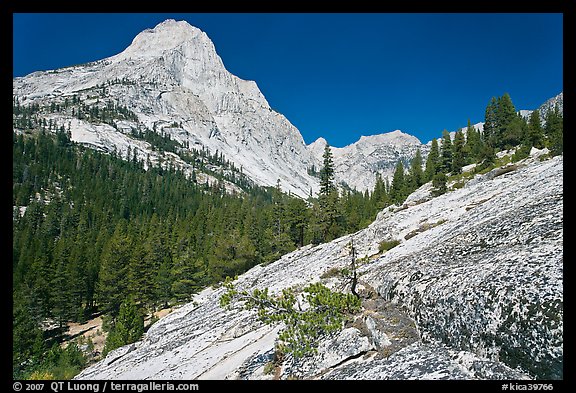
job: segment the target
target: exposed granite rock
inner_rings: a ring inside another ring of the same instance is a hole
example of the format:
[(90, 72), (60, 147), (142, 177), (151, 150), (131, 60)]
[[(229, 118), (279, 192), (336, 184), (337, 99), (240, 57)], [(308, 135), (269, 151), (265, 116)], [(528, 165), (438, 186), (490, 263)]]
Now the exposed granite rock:
[(323, 375), (321, 379), (360, 379), (383, 380), (406, 380), (425, 379), (429, 380), (456, 379), (529, 379), (526, 375), (511, 369), (501, 363), (479, 358), (473, 354), (451, 350), (442, 345), (426, 344), (418, 342), (404, 348), (387, 358), (383, 359), (377, 359), (361, 362), (350, 363)]
[[(535, 165), (490, 178), (484, 184), (493, 188), (494, 196), (462, 215), (458, 220), (445, 223), (440, 230), (431, 230), (414, 237), (410, 242), (418, 242), (418, 247), (412, 247), (405, 253), (400, 246), (394, 249), (395, 255), (386, 255), (367, 268), (363, 278), (377, 288), (381, 296), (405, 308), (418, 325), (424, 340), (435, 339), (458, 349), (468, 350), (495, 360), (500, 360), (513, 367), (519, 366), (535, 377), (549, 379), (562, 378), (563, 348), (563, 284), (562, 280), (563, 242), (563, 204), (562, 177), (545, 172), (531, 173), (541, 166)], [(514, 183), (520, 175), (525, 179), (520, 190), (513, 188)], [(476, 191), (482, 184), (469, 188)], [(446, 209), (452, 208), (453, 204), (447, 204)], [(403, 246), (410, 247), (408, 240)]]
[[(142, 342), (114, 351), (104, 360), (83, 371), (77, 379), (177, 379), (212, 378), (270, 379), (281, 377), (345, 379), (478, 379), (563, 378), (563, 157), (542, 161), (531, 159), (517, 163), (517, 169), (492, 177), (485, 177), (447, 194), (400, 209), (384, 209), (369, 228), (315, 247), (306, 246), (267, 266), (257, 266), (238, 278), (237, 289), (269, 288), (271, 294), (286, 288), (302, 288), (309, 283), (321, 281), (332, 287), (337, 286), (337, 278), (320, 279), (329, 269), (347, 267), (351, 260), (347, 246), (352, 238), (357, 252), (361, 285), (371, 297), (363, 300), (364, 310), (338, 336), (326, 338), (319, 346), (317, 355), (295, 363), (287, 359), (271, 373), (265, 373), (266, 364), (274, 359), (274, 345), (280, 326), (263, 326), (251, 311), (243, 310), (223, 310), (217, 302), (224, 289), (208, 288), (195, 297), (195, 302), (183, 306), (152, 326)], [(384, 239), (400, 239), (399, 245), (381, 255), (377, 245)]]

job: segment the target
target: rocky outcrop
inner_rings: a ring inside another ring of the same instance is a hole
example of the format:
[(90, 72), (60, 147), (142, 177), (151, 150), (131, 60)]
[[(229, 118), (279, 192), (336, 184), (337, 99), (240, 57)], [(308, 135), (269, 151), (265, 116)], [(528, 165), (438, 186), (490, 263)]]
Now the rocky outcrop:
[(352, 363), (344, 366), (322, 376), (322, 379), (332, 379), (409, 380), (439, 380), (448, 379), (452, 380), (491, 379), (527, 379), (526, 375), (520, 372), (512, 370), (500, 363), (480, 358), (467, 352), (458, 352), (441, 345), (427, 344), (418, 342), (404, 348), (385, 359), (373, 360)]
[[(544, 161), (532, 158), (497, 176), (479, 175), (465, 186), (435, 198), (424, 197), (430, 189), (423, 186), (413, 204), (383, 210), (375, 222), (364, 230), (315, 247), (306, 246), (266, 266), (257, 266), (238, 278), (236, 285), (239, 289), (268, 288), (272, 294), (286, 288), (302, 288), (309, 283), (321, 281), (332, 288), (341, 285), (337, 275), (326, 274), (331, 270), (348, 266), (350, 262), (348, 246), (352, 239), (358, 255), (359, 292), (364, 296), (362, 312), (354, 317), (339, 334), (324, 339), (319, 345), (317, 354), (297, 360), (287, 357), (275, 363), (274, 341), (281, 326), (263, 326), (252, 312), (240, 309), (230, 311), (220, 308), (218, 300), (223, 288), (209, 288), (197, 295), (194, 302), (183, 306), (152, 326), (143, 341), (111, 353), (107, 359), (83, 371), (77, 378), (82, 379), (204, 379), (262, 379), (285, 378), (368, 379), (558, 379), (563, 377), (563, 158), (557, 157)], [(377, 249), (382, 240), (399, 240), (399, 245), (382, 254)]]
[[(417, 213), (424, 207), (433, 211), (435, 204), (443, 202), (447, 221), (441, 225), (418, 235), (392, 250), (365, 270), (364, 279), (377, 289), (381, 296), (405, 308), (418, 325), (425, 341), (436, 340), (458, 349), (471, 351), (487, 358), (499, 360), (512, 367), (518, 367), (539, 378), (562, 378), (563, 350), (563, 231), (563, 198), (561, 168), (561, 160), (555, 159), (549, 162), (532, 164), (498, 176), (482, 175), (477, 183), (471, 182), (468, 187), (395, 214), (422, 220)], [(465, 210), (456, 221), (447, 218), (461, 209)], [(466, 193), (470, 198), (460, 205), (453, 198), (461, 199)], [(377, 230), (395, 232), (395, 228), (385, 225)], [(388, 235), (401, 237), (402, 233)], [(379, 222), (386, 222), (385, 216)], [(521, 183), (522, 189), (515, 188)]]
[[(335, 170), (335, 181), (339, 184), (344, 183), (351, 188), (362, 191), (374, 189), (377, 173), (384, 179), (392, 180), (395, 167), (400, 160), (407, 169), (419, 148), (425, 160), (428, 153), (430, 146), (424, 145), (415, 137), (398, 130), (391, 132), (375, 135), (361, 137), (357, 142), (341, 148), (331, 147)], [(323, 153), (327, 142), (324, 138), (320, 138), (308, 146), (313, 158), (316, 168), (323, 168)]]

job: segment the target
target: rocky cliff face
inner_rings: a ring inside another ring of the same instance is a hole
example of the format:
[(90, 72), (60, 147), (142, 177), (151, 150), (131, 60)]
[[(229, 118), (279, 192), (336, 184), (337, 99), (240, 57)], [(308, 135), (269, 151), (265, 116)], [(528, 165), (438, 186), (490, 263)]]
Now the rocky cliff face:
[[(267, 288), (276, 293), (285, 288), (302, 288), (309, 283), (320, 281), (331, 287), (339, 287), (339, 279), (329, 272), (350, 264), (349, 244), (352, 239), (358, 252), (360, 291), (364, 296), (362, 312), (339, 333), (324, 339), (319, 345), (317, 354), (297, 361), (289, 357), (271, 373), (266, 365), (273, 359), (274, 343), (280, 327), (262, 325), (252, 312), (240, 309), (228, 311), (219, 307), (219, 298), (224, 289), (208, 288), (197, 295), (194, 300), (153, 325), (142, 341), (111, 352), (106, 359), (81, 372), (77, 379), (266, 379), (291, 377), (321, 379), (478, 379), (563, 378), (563, 157), (541, 161), (535, 155), (523, 162), (476, 176), (463, 187), (432, 199), (428, 183), (409, 197), (404, 206), (394, 206), (381, 212), (375, 222), (364, 230), (315, 247), (306, 246), (267, 266), (257, 266), (239, 277), (236, 284), (239, 289)], [(380, 241), (400, 241), (399, 245), (384, 253), (379, 252)]]
[(213, 154), (217, 151), (231, 161), (255, 182), (262, 185), (275, 185), (279, 178), (283, 189), (304, 196), (318, 189), (318, 180), (308, 175), (306, 169), (310, 166), (311, 158), (300, 133), (284, 116), (271, 109), (255, 82), (242, 80), (226, 70), (212, 43), (205, 33), (183, 21), (167, 20), (154, 28), (146, 30), (137, 35), (130, 46), (120, 54), (93, 63), (45, 72), (37, 72), (22, 78), (15, 78), (13, 84), (14, 94), (24, 106), (30, 103), (49, 104), (53, 102), (61, 105), (75, 95), (88, 104), (104, 107), (109, 102), (127, 107), (136, 114), (138, 120), (123, 122), (115, 127), (77, 119), (66, 114), (55, 112), (46, 116), (60, 125), (70, 125), (73, 140), (104, 149), (126, 153), (128, 146), (137, 146), (141, 156), (148, 154), (156, 155), (150, 147), (142, 146), (129, 136), (129, 130), (147, 127), (194, 148), (206, 148)]
[[(419, 149), (425, 158), (429, 150), (429, 146), (423, 144), (415, 137), (398, 130), (392, 132), (369, 136), (362, 136), (357, 142), (342, 148), (331, 147), (334, 161), (336, 183), (346, 183), (350, 188), (362, 191), (373, 190), (376, 180), (376, 173), (380, 174), (382, 178), (392, 180), (393, 174), (398, 161), (402, 161), (405, 168), (409, 167), (411, 160)], [(309, 146), (314, 161), (317, 168), (321, 168), (323, 164), (322, 157), (327, 141), (320, 138)]]
[(557, 105), (559, 110), (559, 111), (562, 115), (563, 113), (563, 91), (556, 96), (549, 99), (544, 103), (537, 109), (539, 112), (542, 119), (545, 120), (547, 112), (554, 109)]

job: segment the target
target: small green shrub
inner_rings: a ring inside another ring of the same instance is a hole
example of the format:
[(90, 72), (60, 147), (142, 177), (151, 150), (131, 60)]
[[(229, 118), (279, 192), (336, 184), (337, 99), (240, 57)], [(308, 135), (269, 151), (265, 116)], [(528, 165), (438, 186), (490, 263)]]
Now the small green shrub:
[(400, 244), (400, 241), (398, 240), (385, 240), (379, 243), (379, 252), (382, 253), (387, 251), (391, 249)]
[(342, 275), (342, 271), (341, 269), (336, 267), (332, 267), (323, 273), (320, 277), (322, 279), (326, 279), (334, 277), (339, 277)]
[(465, 184), (465, 181), (460, 181), (458, 182), (457, 182), (452, 185), (452, 189), (454, 189), (454, 190), (462, 188)]
[(269, 361), (271, 362), (266, 363), (264, 367), (264, 374), (267, 375), (273, 374), (275, 372), (275, 368), (276, 366), (273, 361)]

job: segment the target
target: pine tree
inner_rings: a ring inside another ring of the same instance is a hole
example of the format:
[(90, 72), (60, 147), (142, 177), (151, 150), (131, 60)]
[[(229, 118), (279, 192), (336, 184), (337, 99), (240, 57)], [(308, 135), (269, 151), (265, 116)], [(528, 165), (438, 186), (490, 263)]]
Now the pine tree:
[(413, 188), (415, 189), (421, 186), (424, 182), (424, 173), (422, 168), (423, 160), (421, 154), (420, 148), (418, 148), (414, 157), (411, 161), (411, 165), (410, 170), (411, 178), (413, 182)]
[(172, 280), (171, 274), (172, 266), (172, 256), (168, 246), (169, 242), (167, 233), (170, 229), (166, 227), (166, 223), (161, 220), (156, 213), (153, 213), (149, 223), (148, 235), (144, 247), (144, 261), (145, 273), (150, 274), (150, 277), (142, 277), (143, 282), (150, 283), (155, 283), (145, 291), (148, 293), (154, 293), (153, 297), (157, 303), (167, 306), (172, 296), (171, 294)]
[(508, 93), (506, 93), (497, 100), (496, 122), (497, 130), (495, 135), (495, 142), (494, 146), (499, 149), (508, 148), (515, 145), (521, 141), (520, 128), (515, 108)]
[(529, 145), (537, 148), (538, 149), (542, 149), (544, 146), (544, 131), (541, 124), (540, 116), (539, 112), (536, 110), (531, 113), (528, 124), (528, 130), (527, 137)]
[(155, 298), (157, 303), (161, 305), (162, 308), (167, 308), (172, 297), (172, 279), (171, 272), (172, 270), (171, 261), (167, 260), (162, 260), (158, 266), (156, 275), (155, 279), (156, 285), (156, 289)]
[(31, 309), (30, 296), (28, 291), (24, 292), (21, 291), (14, 293), (12, 312), (13, 314), (12, 326), (13, 376), (16, 379), (23, 379), (25, 370), (33, 367), (40, 362), (42, 355), (46, 349), (44, 344), (43, 335)]
[(438, 196), (444, 194), (447, 190), (447, 180), (446, 175), (442, 172), (440, 172), (436, 174), (432, 180), (432, 187), (433, 185), (432, 194), (434, 196)]
[(320, 228), (321, 238), (321, 242), (330, 241), (339, 235), (341, 229), (337, 223), (341, 216), (338, 206), (339, 198), (338, 192), (334, 183), (334, 167), (331, 149), (327, 143), (324, 151), (323, 158), (323, 167), (320, 172), (320, 194), (318, 199), (319, 205), (319, 217), (317, 222)]
[(89, 251), (85, 239), (88, 236), (80, 236), (79, 233), (85, 233), (89, 230), (84, 226), (86, 221), (81, 221), (78, 226), (78, 234), (76, 234), (74, 242), (70, 251), (70, 256), (67, 268), (68, 285), (70, 289), (70, 296), (71, 309), (73, 313), (72, 317), (77, 322), (85, 322), (86, 311), (85, 307), (87, 290), (86, 279), (87, 275), (86, 271)]
[(556, 105), (554, 109), (547, 112), (546, 120), (546, 124), (544, 129), (547, 140), (547, 144), (553, 156), (563, 154), (563, 118), (560, 112), (558, 105)]
[(404, 175), (404, 168), (402, 162), (398, 160), (393, 177), (390, 193), (390, 197), (393, 203), (397, 204), (401, 204), (405, 199), (407, 195), (406, 191), (406, 187)]
[(140, 339), (144, 332), (144, 320), (142, 314), (132, 299), (127, 299), (121, 304), (118, 316), (114, 322), (106, 340), (106, 344), (103, 353), (105, 355), (111, 351), (124, 345), (132, 343)]
[[(129, 294), (135, 301), (139, 307), (147, 308), (154, 304), (155, 296), (155, 288), (154, 273), (156, 265), (152, 262), (152, 258), (147, 253), (146, 242), (135, 242), (131, 254), (127, 271), (127, 289)], [(136, 236), (136, 238), (144, 238), (144, 234), (140, 232)]]
[(324, 242), (324, 234), (325, 232), (324, 227), (323, 216), (321, 208), (318, 200), (314, 200), (312, 206), (308, 228), (308, 232), (306, 236), (306, 241), (313, 244), (319, 244)]
[(483, 143), (494, 147), (496, 142), (499, 138), (498, 113), (498, 102), (496, 98), (492, 97), (489, 103), (486, 108), (485, 113), (485, 121), (484, 121), (482, 137)]
[(342, 235), (344, 230), (343, 219), (340, 203), (340, 198), (338, 192), (335, 187), (327, 197), (327, 202), (324, 209), (324, 229), (325, 231), (324, 235), (325, 241), (330, 241)]
[(483, 143), (481, 152), (480, 150), (480, 155), (478, 160), (478, 164), (475, 168), (476, 171), (480, 171), (489, 167), (495, 163), (496, 159), (496, 155), (494, 147), (488, 143)]
[(185, 302), (190, 300), (191, 295), (196, 292), (199, 288), (194, 279), (196, 271), (195, 264), (196, 259), (194, 255), (191, 251), (187, 251), (181, 254), (175, 259), (173, 263), (171, 275), (173, 279), (171, 290), (177, 301)]
[(431, 143), (431, 148), (427, 158), (425, 170), (425, 177), (426, 181), (432, 180), (434, 176), (440, 169), (440, 156), (438, 143), (435, 137)]
[(501, 149), (509, 149), (521, 143), (526, 139), (526, 135), (528, 132), (528, 126), (526, 121), (523, 117), (518, 114), (515, 114), (507, 125), (504, 132), (502, 136)]
[(288, 232), (293, 243), (299, 247), (304, 246), (304, 235), (307, 225), (308, 218), (306, 201), (298, 198), (289, 198), (286, 205), (285, 218), (286, 225), (288, 229)]
[(441, 153), (440, 162), (440, 172), (447, 173), (452, 170), (453, 152), (451, 137), (447, 130), (443, 130), (442, 137)]
[(118, 315), (121, 305), (127, 294), (127, 282), (126, 278), (131, 256), (131, 243), (127, 233), (126, 220), (120, 220), (116, 226), (114, 233), (106, 245), (102, 253), (101, 264), (98, 283), (98, 291), (100, 303), (105, 311), (114, 316)]
[(330, 146), (327, 143), (323, 154), (323, 167), (320, 171), (320, 195), (327, 196), (335, 189), (334, 180), (334, 167), (332, 154)]
[(480, 134), (471, 123), (469, 118), (466, 133), (466, 141), (464, 147), (465, 161), (468, 165), (474, 162), (479, 158), (482, 147), (482, 143), (481, 139)]
[(280, 184), (280, 179), (278, 179), (276, 187), (273, 189), (272, 194), (273, 210), (272, 208), (274, 231), (275, 235), (280, 235), (283, 231), (284, 202), (282, 196)]
[(466, 164), (465, 157), (465, 148), (464, 150), (465, 143), (465, 139), (464, 134), (462, 130), (458, 130), (455, 135), (453, 146), (453, 155), (451, 171), (452, 174), (458, 174), (462, 172), (462, 167)]
[(374, 190), (371, 196), (371, 203), (375, 208), (378, 211), (384, 208), (390, 204), (387, 187), (380, 174), (381, 173), (376, 173), (376, 181), (375, 185)]
[(352, 294), (346, 294), (332, 291), (319, 283), (312, 284), (303, 289), (302, 300), (309, 305), (303, 309), (296, 300), (297, 293), (290, 289), (284, 290), (281, 296), (275, 297), (270, 296), (267, 287), (263, 290), (256, 289), (252, 292), (237, 290), (229, 277), (223, 284), (226, 291), (220, 298), (220, 305), (230, 310), (241, 301), (243, 309), (257, 309), (259, 319), (266, 324), (274, 324), (282, 322), (285, 327), (280, 331), (276, 344), (277, 351), (286, 354), (290, 354), (296, 359), (316, 352), (318, 342), (321, 337), (341, 330), (349, 315), (360, 311), (360, 298)]
[(69, 263), (69, 258), (70, 252), (68, 246), (64, 240), (60, 238), (55, 245), (53, 267), (51, 283), (52, 294), (51, 296), (53, 313), (57, 320), (60, 328), (62, 328), (66, 322), (74, 317), (77, 313), (71, 311), (72, 304), (70, 304), (71, 296), (71, 291), (69, 286), (70, 280), (66, 270)]

